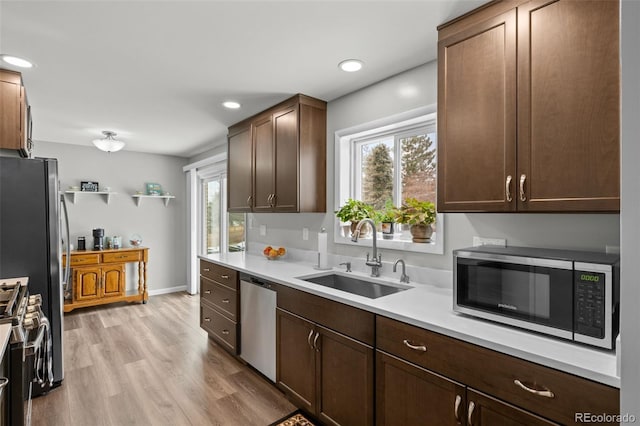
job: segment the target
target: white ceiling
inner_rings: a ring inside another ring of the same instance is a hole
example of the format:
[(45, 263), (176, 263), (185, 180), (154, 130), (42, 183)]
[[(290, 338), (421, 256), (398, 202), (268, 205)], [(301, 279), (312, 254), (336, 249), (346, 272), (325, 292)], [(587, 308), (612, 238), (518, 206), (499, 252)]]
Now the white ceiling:
[[(104, 130), (114, 130), (126, 144), (125, 150), (190, 157), (225, 141), (227, 127), (296, 93), (302, 93), (329, 101), (388, 77), (436, 58), (436, 26), (481, 4), (486, 0), (359, 1), (88, 1), (0, 1), (0, 53), (25, 57), (36, 63), (36, 68), (22, 71), (34, 117), (34, 140), (87, 145)], [(337, 68), (338, 61), (356, 57), (364, 61), (365, 68), (357, 73), (344, 73)], [(228, 111), (220, 103), (227, 99), (239, 100), (243, 106), (240, 110)]]

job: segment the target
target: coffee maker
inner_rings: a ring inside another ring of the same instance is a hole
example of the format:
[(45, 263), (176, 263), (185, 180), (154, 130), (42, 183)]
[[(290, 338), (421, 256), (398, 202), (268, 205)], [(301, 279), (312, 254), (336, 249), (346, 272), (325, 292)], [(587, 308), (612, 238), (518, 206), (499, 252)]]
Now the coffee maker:
[(104, 248), (104, 229), (100, 228), (96, 228), (98, 229), (93, 229), (93, 234), (94, 240), (93, 249), (96, 250), (103, 250)]

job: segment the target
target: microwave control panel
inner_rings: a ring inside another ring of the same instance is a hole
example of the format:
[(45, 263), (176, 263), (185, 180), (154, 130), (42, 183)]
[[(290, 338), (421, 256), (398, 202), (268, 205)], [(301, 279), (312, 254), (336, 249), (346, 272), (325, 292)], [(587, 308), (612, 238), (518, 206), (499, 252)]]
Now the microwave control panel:
[(574, 271), (575, 289), (575, 295), (574, 328), (575, 332), (581, 334), (597, 338), (604, 338), (605, 332), (605, 274), (601, 273), (581, 271)]

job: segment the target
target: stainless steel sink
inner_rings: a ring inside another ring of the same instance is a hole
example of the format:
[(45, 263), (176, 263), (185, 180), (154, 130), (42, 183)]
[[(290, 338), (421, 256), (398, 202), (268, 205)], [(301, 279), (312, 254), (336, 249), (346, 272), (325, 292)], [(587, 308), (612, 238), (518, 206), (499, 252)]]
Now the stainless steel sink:
[(412, 287), (397, 285), (399, 286), (390, 285), (381, 283), (334, 273), (303, 277), (299, 277), (301, 280), (328, 287), (369, 298), (374, 299), (392, 294), (409, 289)]

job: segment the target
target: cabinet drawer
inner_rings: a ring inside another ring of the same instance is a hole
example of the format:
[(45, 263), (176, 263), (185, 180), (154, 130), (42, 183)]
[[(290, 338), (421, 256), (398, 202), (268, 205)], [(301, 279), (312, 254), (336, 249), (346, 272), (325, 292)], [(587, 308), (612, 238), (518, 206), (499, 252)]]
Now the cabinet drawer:
[(100, 261), (100, 254), (94, 254), (72, 255), (70, 265), (73, 266), (92, 264), (98, 264)]
[(200, 319), (200, 326), (228, 350), (234, 353), (237, 353), (237, 342), (236, 338), (237, 334), (237, 323), (230, 320), (207, 305), (201, 304)]
[(200, 278), (201, 287), (201, 298), (202, 300), (213, 304), (222, 313), (232, 320), (237, 322), (237, 292), (231, 288), (227, 287), (203, 277)]
[(141, 260), (141, 251), (133, 251), (131, 252), (111, 252), (103, 254), (103, 262), (132, 262)]
[(216, 264), (201, 260), (200, 263), (200, 275), (201, 275), (227, 287), (237, 290), (238, 286), (238, 276), (237, 271)]
[[(574, 424), (574, 413), (581, 412), (617, 414), (619, 410), (619, 390), (611, 387), (478, 346), (451, 338), (378, 315), (376, 325), (377, 348), (446, 376), (520, 407), (562, 423)], [(525, 390), (523, 386), (542, 392), (536, 393)], [(553, 395), (545, 393), (549, 390)]]

